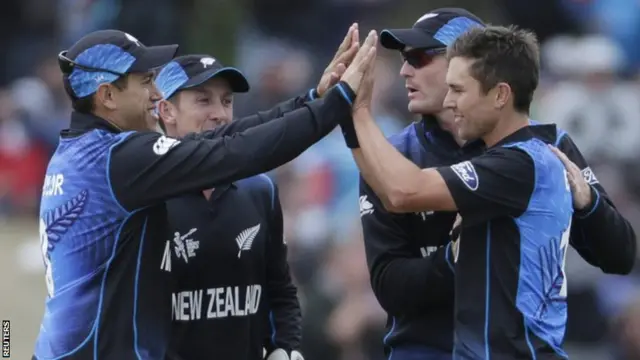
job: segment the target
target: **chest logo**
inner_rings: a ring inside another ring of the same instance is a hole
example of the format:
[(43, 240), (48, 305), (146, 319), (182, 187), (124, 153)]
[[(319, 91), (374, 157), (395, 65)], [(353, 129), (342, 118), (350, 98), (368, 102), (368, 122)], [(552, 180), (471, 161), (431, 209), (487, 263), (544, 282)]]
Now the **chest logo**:
[(238, 254), (238, 258), (240, 258), (242, 251), (250, 251), (254, 240), (258, 234), (260, 230), (261, 225), (257, 224), (256, 226), (251, 227), (244, 230), (237, 236), (235, 240), (237, 244), (239, 249)]
[(187, 264), (189, 261), (189, 259), (195, 257), (196, 253), (195, 251), (199, 248), (199, 241), (195, 240), (192, 235), (197, 231), (197, 228), (193, 228), (183, 235), (182, 236), (179, 232), (175, 232), (173, 241), (174, 249), (176, 256), (183, 259)]

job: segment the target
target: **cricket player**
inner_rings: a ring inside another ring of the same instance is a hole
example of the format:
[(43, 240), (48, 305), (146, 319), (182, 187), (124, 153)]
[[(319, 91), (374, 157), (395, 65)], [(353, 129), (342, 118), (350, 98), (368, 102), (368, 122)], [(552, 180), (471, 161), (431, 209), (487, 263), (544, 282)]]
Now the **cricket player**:
[(44, 316), (35, 348), (35, 359), (164, 359), (169, 341), (171, 324), (172, 271), (166, 265), (167, 199), (199, 192), (262, 173), (290, 161), (331, 131), (342, 121), (350, 119), (351, 105), (367, 66), (354, 61), (348, 76), (323, 94), (322, 99), (306, 103), (302, 108), (268, 119), (254, 115), (200, 134), (191, 134), (179, 140), (155, 132), (155, 104), (162, 98), (154, 83), (154, 70), (172, 60), (179, 46), (146, 47), (131, 35), (115, 30), (103, 30), (88, 34), (58, 56), (65, 87), (73, 103), (70, 128), (62, 132), (60, 142), (48, 166), (43, 191), (40, 215), (40, 235), (46, 271), (47, 296)]
[[(382, 306), (389, 315), (388, 332), (384, 339), (386, 352), (394, 359), (450, 359), (453, 347), (453, 276), (449, 236), (456, 214), (452, 212), (424, 211), (402, 214), (388, 212), (367, 183), (361, 181), (360, 208), (372, 288)], [(446, 8), (434, 10), (422, 16), (412, 28), (381, 31), (380, 40), (382, 46), (400, 53), (404, 61), (401, 71), (409, 96), (409, 111), (422, 115), (422, 119), (389, 139), (396, 149), (421, 168), (454, 164), (481, 154), (486, 149), (482, 141), (463, 142), (457, 135), (453, 112), (442, 107), (448, 89), (445, 79), (448, 63), (445, 57), (446, 46), (471, 27), (484, 25), (479, 18), (463, 9)], [(539, 125), (530, 128), (540, 139), (556, 146), (566, 154), (565, 160), (574, 197), (574, 213), (570, 238), (570, 243), (586, 261), (608, 273), (627, 274), (632, 268), (636, 251), (635, 233), (629, 223), (615, 208), (568, 134), (552, 125)]]
[[(176, 289), (172, 295), (173, 347), (180, 359), (220, 358), (237, 359), (263, 359), (263, 346), (269, 355), (279, 348), (286, 358), (303, 359), (299, 353), (301, 334), (301, 315), (296, 289), (291, 280), (286, 255), (287, 251), (283, 236), (283, 221), (277, 186), (264, 174), (167, 201), (172, 239), (167, 240), (167, 265), (179, 274)], [(233, 94), (247, 92), (250, 86), (242, 73), (234, 68), (223, 66), (218, 60), (206, 55), (189, 55), (176, 58), (162, 69), (155, 81), (164, 98), (158, 105), (161, 124), (169, 136), (181, 138), (189, 133), (212, 129), (231, 122), (233, 118)]]
[[(537, 138), (529, 125), (528, 113), (533, 94), (538, 84), (539, 68), (538, 44), (533, 34), (513, 28), (493, 27), (473, 27), (455, 40), (446, 53), (450, 64), (445, 78), (449, 88), (443, 105), (453, 111), (459, 137), (464, 140), (481, 139), (487, 147), (486, 152), (478, 157), (452, 165), (421, 169), (397, 151), (384, 137), (369, 112), (370, 93), (360, 93), (353, 106), (353, 120), (360, 145), (352, 152), (364, 178), (378, 196), (387, 210), (397, 213), (428, 211), (457, 211), (462, 219), (459, 245), (452, 269), (455, 273), (454, 332), (453, 358), (566, 358), (562, 345), (566, 323), (566, 288), (564, 262), (573, 212), (571, 191), (564, 166), (547, 144)], [(371, 74), (366, 73), (363, 83), (373, 82)], [(368, 37), (377, 37), (374, 30)]]

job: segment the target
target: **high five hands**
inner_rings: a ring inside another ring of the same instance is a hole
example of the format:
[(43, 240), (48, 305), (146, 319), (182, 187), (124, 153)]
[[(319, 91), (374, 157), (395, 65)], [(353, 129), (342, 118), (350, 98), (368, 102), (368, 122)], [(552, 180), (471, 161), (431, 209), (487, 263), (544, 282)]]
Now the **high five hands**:
[(378, 36), (376, 31), (372, 30), (359, 48), (351, 64), (347, 67), (342, 76), (341, 80), (348, 84), (352, 90), (356, 93), (356, 99), (352, 106), (353, 112), (364, 110), (369, 110), (371, 106), (371, 100), (373, 92), (376, 59)]

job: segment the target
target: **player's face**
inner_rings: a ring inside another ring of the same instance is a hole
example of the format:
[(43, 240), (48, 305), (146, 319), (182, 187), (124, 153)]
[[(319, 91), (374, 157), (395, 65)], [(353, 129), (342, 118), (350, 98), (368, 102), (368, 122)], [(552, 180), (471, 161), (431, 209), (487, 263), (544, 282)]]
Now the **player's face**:
[(151, 72), (147, 73), (134, 73), (128, 75), (127, 86), (121, 90), (114, 90), (114, 97), (121, 117), (127, 125), (127, 130), (155, 130), (157, 122), (154, 112), (157, 101), (161, 100), (161, 95), (154, 83), (154, 73)]
[(450, 61), (446, 77), (446, 82), (448, 86), (448, 91), (444, 100), (444, 107), (453, 110), (455, 124), (458, 130), (458, 136), (464, 140), (472, 140), (480, 138), (492, 130), (498, 120), (498, 113), (494, 106), (493, 97), (493, 92), (483, 93), (480, 83), (470, 75), (469, 69), (475, 60), (458, 57), (454, 57)]
[(179, 93), (179, 105), (177, 109), (176, 120), (176, 129), (179, 137), (185, 136), (186, 134), (194, 132), (198, 133), (204, 131), (214, 129), (215, 127), (229, 123), (233, 118), (233, 93), (231, 88), (227, 81), (221, 78), (212, 78), (200, 86), (190, 89), (184, 90)]
[(447, 92), (447, 87), (445, 82), (445, 78), (447, 69), (447, 61), (444, 55), (440, 52), (429, 51), (422, 49), (417, 49), (407, 48), (402, 52), (404, 63), (399, 74), (405, 78), (405, 86), (408, 92), (408, 100), (409, 98), (408, 110), (413, 113), (420, 114), (436, 114), (442, 111), (444, 98)]

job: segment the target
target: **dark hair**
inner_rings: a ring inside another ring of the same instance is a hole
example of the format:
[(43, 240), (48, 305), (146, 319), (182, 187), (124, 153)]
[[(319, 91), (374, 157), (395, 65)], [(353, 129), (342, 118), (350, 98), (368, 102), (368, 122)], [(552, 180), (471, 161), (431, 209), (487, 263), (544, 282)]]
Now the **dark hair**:
[[(76, 112), (81, 113), (87, 114), (92, 113), (95, 109), (95, 105), (94, 101), (95, 93), (86, 96), (81, 98), (77, 98), (74, 93), (72, 89), (67, 76), (64, 76), (63, 79), (64, 86), (67, 93), (71, 100), (72, 107)], [(128, 76), (122, 76), (111, 83), (120, 90), (125, 90), (128, 85)]]
[(510, 85), (514, 97), (514, 108), (520, 112), (528, 113), (539, 79), (539, 46), (536, 36), (531, 32), (512, 26), (506, 27), (498, 26), (474, 27), (462, 35), (447, 49), (447, 59), (461, 57), (475, 60), (469, 70), (471, 76), (480, 83), (482, 90), (486, 93), (502, 81)]

